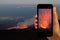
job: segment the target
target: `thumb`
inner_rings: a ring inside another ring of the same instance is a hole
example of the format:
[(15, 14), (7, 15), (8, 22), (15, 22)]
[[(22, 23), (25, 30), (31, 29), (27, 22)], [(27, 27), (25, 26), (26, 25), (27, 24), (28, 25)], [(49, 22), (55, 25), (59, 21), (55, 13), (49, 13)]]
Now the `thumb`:
[(59, 34), (59, 26), (58, 17), (56, 9), (56, 7), (53, 7), (53, 31), (57, 34)]

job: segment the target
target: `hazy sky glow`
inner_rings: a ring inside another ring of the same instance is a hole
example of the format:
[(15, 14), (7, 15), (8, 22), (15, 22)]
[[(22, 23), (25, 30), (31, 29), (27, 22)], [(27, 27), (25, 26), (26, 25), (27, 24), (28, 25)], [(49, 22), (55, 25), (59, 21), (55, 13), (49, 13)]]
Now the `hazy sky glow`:
[(44, 3), (51, 3), (56, 4), (60, 4), (60, 0), (0, 0), (0, 4), (33, 4)]

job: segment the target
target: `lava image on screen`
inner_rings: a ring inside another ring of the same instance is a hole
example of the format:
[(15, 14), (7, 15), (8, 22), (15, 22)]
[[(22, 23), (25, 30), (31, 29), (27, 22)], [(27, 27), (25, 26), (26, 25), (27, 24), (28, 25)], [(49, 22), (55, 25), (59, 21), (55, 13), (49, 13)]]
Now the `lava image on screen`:
[(39, 30), (41, 28), (51, 30), (51, 22), (52, 24), (51, 17), (51, 9), (39, 9), (39, 13), (38, 11), (39, 15), (39, 19), (38, 17), (39, 21), (39, 28), (38, 26)]

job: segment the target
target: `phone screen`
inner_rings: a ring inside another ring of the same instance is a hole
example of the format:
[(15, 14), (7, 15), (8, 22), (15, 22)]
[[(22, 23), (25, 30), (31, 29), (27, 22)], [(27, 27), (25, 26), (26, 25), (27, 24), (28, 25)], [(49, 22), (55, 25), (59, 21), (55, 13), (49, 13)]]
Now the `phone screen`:
[(39, 15), (39, 19), (38, 17), (39, 21), (39, 27), (37, 28), (42, 29), (40, 28), (45, 29), (47, 29), (45, 30), (51, 31), (51, 26), (52, 28), (51, 23), (52, 23), (51, 19), (52, 21), (51, 14), (51, 9), (39, 9), (39, 13), (38, 11)]

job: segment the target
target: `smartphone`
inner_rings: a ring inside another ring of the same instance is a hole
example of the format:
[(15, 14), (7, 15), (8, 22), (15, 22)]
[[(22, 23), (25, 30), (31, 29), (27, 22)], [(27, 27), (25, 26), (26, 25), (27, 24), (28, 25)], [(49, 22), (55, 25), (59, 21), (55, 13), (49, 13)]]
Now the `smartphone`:
[(38, 23), (37, 28), (39, 37), (40, 36), (52, 36), (53, 34), (53, 5), (51, 4), (38, 4), (37, 7), (37, 13), (38, 19), (37, 17), (38, 22), (36, 23)]

